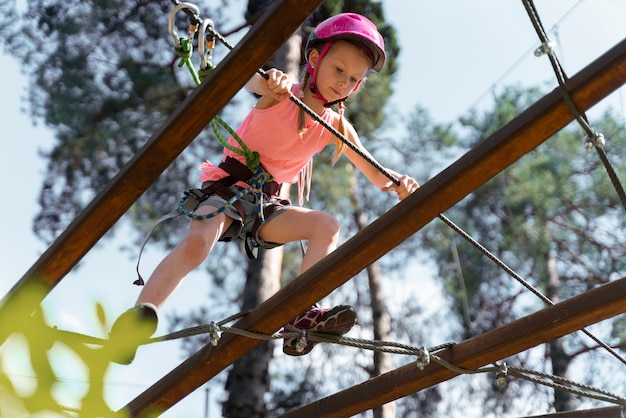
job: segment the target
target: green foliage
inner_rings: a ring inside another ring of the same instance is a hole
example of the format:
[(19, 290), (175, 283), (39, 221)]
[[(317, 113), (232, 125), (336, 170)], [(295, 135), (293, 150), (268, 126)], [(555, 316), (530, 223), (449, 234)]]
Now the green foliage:
[[(104, 400), (104, 379), (110, 363), (102, 340), (89, 338), (85, 339), (81, 336), (60, 331), (48, 325), (43, 311), (39, 309), (33, 313), (25, 312), (24, 307), (34, 305), (23, 298), (43, 299), (39, 294), (47, 291), (33, 284), (30, 288), (20, 293), (25, 296), (15, 297), (7, 301), (3, 308), (3, 315), (13, 320), (0, 323), (0, 416), (35, 416), (64, 417), (99, 417), (122, 418), (128, 416), (124, 411), (116, 412), (111, 410)], [(85, 370), (89, 380), (85, 382), (86, 389), (83, 395), (76, 394), (74, 399), (65, 399), (59, 401), (59, 386), (63, 384), (62, 374), (72, 370)], [(108, 328), (103, 308), (97, 304), (96, 314), (103, 330)], [(24, 366), (32, 370), (34, 385), (25, 385), (19, 382), (24, 380)], [(18, 365), (22, 365), (23, 369), (17, 370)]]
[[(136, 153), (189, 93), (194, 86), (187, 74), (182, 74), (176, 66), (177, 56), (167, 32), (167, 20), (173, 4), (167, 2), (123, 1), (116, 0), (73, 2), (39, 0), (29, 3), (29, 10), (21, 16), (14, 7), (3, 5), (13, 18), (0, 28), (8, 48), (27, 63), (35, 76), (29, 90), (32, 114), (56, 131), (56, 142), (44, 153), (48, 161), (47, 174), (39, 198), (41, 210), (36, 219), (34, 229), (39, 237), (48, 242), (53, 240), (98, 192), (102, 190)], [(139, 202), (140, 210), (130, 211), (140, 226), (171, 210), (183, 190), (196, 185), (197, 180), (191, 176), (201, 161), (219, 149), (209, 135), (202, 135), (167, 171)], [(175, 236), (167, 226), (155, 239)], [(220, 19), (221, 13), (216, 11), (212, 16)], [(181, 19), (176, 21), (177, 25), (184, 25)]]
[[(622, 209), (618, 198), (596, 156), (585, 152), (582, 143), (580, 130), (573, 129), (562, 131), (482, 187), (476, 190), (461, 203), (449, 211), (451, 217), (480, 242), (524, 275), (529, 275), (532, 282), (544, 290), (547, 285), (548, 275), (546, 263), (551, 254), (557, 253), (559, 275), (570, 283), (560, 291), (563, 298), (587, 289), (599, 281), (606, 280), (625, 266), (619, 262), (619, 234), (613, 234), (615, 225), (623, 223), (615, 212)], [(459, 242), (461, 267), (449, 257), (450, 233), (441, 231), (448, 239), (436, 248), (439, 261), (448, 260), (440, 267), (444, 277), (450, 277), (449, 286), (464, 294), (457, 294), (457, 298), (467, 297), (474, 302), (473, 308), (482, 312), (492, 307), (486, 299), (493, 299), (490, 294), (481, 295), (484, 290), (495, 288), (489, 282), (497, 279), (503, 274), (479, 261), (481, 256), (474, 257), (464, 253), (472, 250), (465, 242)], [(473, 114), (462, 120), (468, 136), (462, 142), (469, 148), (485, 138), (527, 107), (536, 97), (536, 90), (526, 92), (509, 88), (496, 100), (496, 109), (481, 116)], [(610, 116), (606, 115), (597, 125), (599, 130), (611, 133), (612, 139), (607, 149), (615, 162), (623, 158), (624, 133)], [(457, 280), (459, 267), (463, 269), (467, 287), (466, 291), (459, 288)], [(608, 252), (614, 255), (609, 263), (603, 260)]]
[[(505, 264), (545, 295), (557, 302), (581, 293), (612, 279), (623, 276), (626, 268), (624, 243), (626, 219), (623, 215), (625, 209), (596, 152), (587, 152), (583, 144), (584, 132), (577, 126), (573, 125), (558, 133), (468, 196), (446, 213), (448, 217)], [(438, 223), (429, 226), (420, 237), (423, 245), (437, 261), (438, 271), (464, 329), (461, 339), (485, 332), (543, 307), (543, 302), (533, 296), (510, 276), (460, 236), (443, 224)], [(485, 139), (537, 100), (540, 91), (509, 87), (495, 99), (494, 107), (481, 114), (474, 112), (461, 119), (462, 135), (439, 145), (443, 151), (447, 148), (458, 151), (458, 143), (467, 151)], [(626, 135), (623, 124), (608, 112), (591, 124), (608, 139), (605, 151), (622, 180), (626, 174), (619, 162), (626, 158)], [(563, 353), (553, 346), (550, 355), (553, 362), (567, 368), (574, 357), (594, 349), (577, 339), (569, 338)], [(613, 335), (623, 345), (625, 341), (622, 333), (615, 331)], [(424, 115), (417, 113), (417, 121), (425, 121)]]

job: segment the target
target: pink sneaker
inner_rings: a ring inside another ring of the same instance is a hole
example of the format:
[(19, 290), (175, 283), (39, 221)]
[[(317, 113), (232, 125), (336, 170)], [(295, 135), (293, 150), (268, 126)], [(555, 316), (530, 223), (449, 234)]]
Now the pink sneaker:
[[(356, 322), (356, 313), (353, 307), (346, 305), (340, 305), (333, 308), (321, 308), (314, 306), (296, 317), (289, 325), (301, 330), (338, 335), (338, 336), (346, 334)], [(308, 340), (302, 351), (298, 351), (297, 347), (298, 337), (285, 338), (283, 346), (283, 352), (288, 355), (297, 356), (308, 354), (318, 342)], [(282, 333), (291, 332), (290, 327), (283, 327)]]

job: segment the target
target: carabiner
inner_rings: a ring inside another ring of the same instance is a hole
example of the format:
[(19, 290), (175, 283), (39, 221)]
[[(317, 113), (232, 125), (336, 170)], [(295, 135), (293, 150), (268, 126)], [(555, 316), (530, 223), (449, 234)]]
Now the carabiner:
[[(175, 46), (178, 48), (182, 48), (180, 43), (179, 36), (175, 29), (175, 16), (177, 12), (183, 9), (189, 9), (194, 12), (196, 16), (199, 16), (199, 9), (196, 5), (189, 3), (178, 3), (173, 9), (170, 13), (169, 18), (168, 26), (168, 30), (174, 41)], [(192, 44), (193, 38), (193, 33), (190, 29), (189, 38), (189, 43)]]
[[(216, 39), (214, 28), (214, 22), (210, 19), (205, 19), (202, 23), (199, 33), (198, 47), (198, 51), (201, 58), (201, 69), (203, 70), (207, 69), (207, 63), (211, 61), (213, 49), (215, 45)], [(208, 34), (209, 35), (207, 38), (207, 28), (210, 28)]]

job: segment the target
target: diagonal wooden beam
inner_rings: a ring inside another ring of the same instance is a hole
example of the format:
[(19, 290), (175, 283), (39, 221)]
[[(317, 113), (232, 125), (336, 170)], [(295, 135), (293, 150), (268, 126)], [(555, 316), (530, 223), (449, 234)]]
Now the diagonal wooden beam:
[(257, 22), (232, 52), (228, 54), (216, 69), (206, 77), (202, 85), (195, 89), (101, 193), (76, 218), (3, 298), (0, 304), (0, 316), (8, 311), (9, 304), (12, 314), (23, 312), (25, 316), (33, 312), (45, 297), (132, 205), (141, 195), (209, 123), (243, 86), (254, 73), (297, 29), (300, 24), (323, 0), (277, 0), (271, 12)]
[[(540, 344), (573, 332), (626, 311), (626, 278), (622, 278), (550, 307), (458, 344), (437, 354), (441, 358), (461, 368), (473, 370), (526, 350)], [(414, 364), (410, 364), (330, 396), (284, 414), (283, 418), (324, 418), (352, 416), (455, 377), (459, 373), (432, 361), (422, 372)]]
[[(292, 318), (333, 291), (481, 185), (571, 122), (573, 118), (559, 91), (555, 90), (549, 94), (427, 183), (419, 190), (400, 203), (278, 292), (237, 323), (235, 327), (265, 334), (273, 333)], [(208, 345), (190, 357), (124, 407), (133, 416), (146, 416), (168, 408), (216, 375), (258, 344), (259, 340), (226, 334), (216, 348)], [(585, 110), (597, 103), (626, 82), (626, 39), (569, 80), (568, 86), (579, 109)]]

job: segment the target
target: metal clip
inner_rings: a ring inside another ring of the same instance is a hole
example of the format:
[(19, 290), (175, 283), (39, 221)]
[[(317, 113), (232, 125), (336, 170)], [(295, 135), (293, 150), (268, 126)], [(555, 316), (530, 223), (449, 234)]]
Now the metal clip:
[(545, 54), (551, 54), (556, 46), (555, 42), (551, 40), (548, 41), (543, 43), (534, 51), (534, 56), (539, 57)]
[[(177, 12), (183, 9), (188, 9), (192, 11), (197, 16), (199, 16), (199, 9), (196, 5), (189, 3), (180, 3), (174, 7), (169, 16), (168, 30), (173, 39), (174, 43), (177, 48), (182, 48), (179, 37), (175, 29), (175, 16)], [(189, 38), (188, 38), (190, 45), (192, 44), (193, 36), (195, 29), (193, 31), (191, 27), (196, 25), (190, 25), (189, 32)]]
[(500, 368), (496, 376), (496, 381), (495, 383), (497, 387), (502, 387), (504, 386), (506, 382), (506, 378), (508, 374), (508, 369), (505, 362), (500, 367)]
[(307, 332), (306, 330), (302, 330), (301, 334), (296, 343), (296, 351), (301, 354), (304, 350), (307, 344)]
[(219, 341), (221, 338), (221, 331), (219, 325), (215, 324), (214, 322), (210, 322), (209, 327), (209, 332), (211, 344), (214, 346), (217, 346)]
[(431, 360), (429, 351), (424, 347), (420, 347), (418, 357), (418, 361), (417, 359), (416, 365), (419, 370), (424, 370), (424, 368), (430, 364), (430, 360)]
[(592, 151), (594, 147), (603, 148), (605, 144), (605, 139), (603, 133), (599, 133), (595, 132), (593, 136), (589, 135), (586, 137), (585, 142), (584, 144), (587, 151), (590, 152)]

